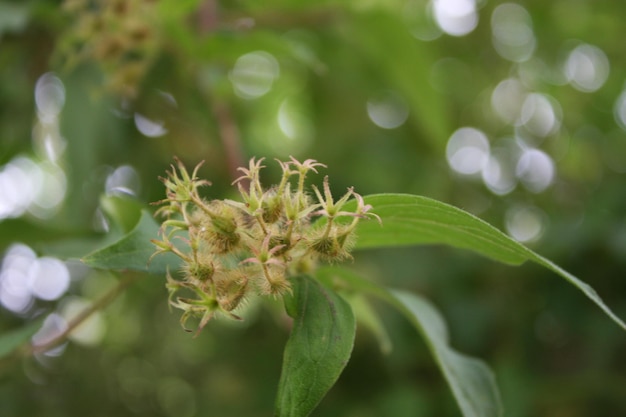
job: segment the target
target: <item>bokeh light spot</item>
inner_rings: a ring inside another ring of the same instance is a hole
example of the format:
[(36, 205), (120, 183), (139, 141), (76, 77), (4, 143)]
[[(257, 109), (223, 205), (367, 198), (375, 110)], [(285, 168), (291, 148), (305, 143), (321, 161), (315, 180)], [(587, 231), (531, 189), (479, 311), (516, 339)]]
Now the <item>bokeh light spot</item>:
[(279, 107), (277, 115), (277, 120), (278, 126), (284, 137), (281, 145), (275, 140), (271, 146), (279, 152), (287, 152), (291, 153), (307, 149), (313, 139), (315, 130), (309, 118), (307, 110), (303, 103), (296, 98), (285, 98)]
[(560, 107), (554, 99), (543, 94), (537, 93), (531, 93), (525, 98), (521, 111), (521, 121), (523, 125), (529, 132), (538, 137), (545, 137), (557, 131), (560, 127)]
[(37, 257), (34, 251), (29, 247), (23, 244), (13, 244), (7, 250), (2, 261), (2, 266), (0, 270), (0, 302), (4, 308), (18, 314), (22, 314), (28, 311), (33, 304), (34, 298), (30, 289), (28, 276), (31, 265), (35, 262)]
[(474, 30), (478, 24), (478, 17), (475, 0), (433, 0), (433, 14), (436, 22), (443, 32), (453, 36), (463, 36), (468, 34)]
[(139, 113), (134, 113), (134, 120), (136, 128), (145, 136), (154, 138), (163, 136), (169, 132), (165, 127), (163, 121), (153, 120)]
[(614, 117), (619, 126), (626, 131), (626, 90), (624, 90), (618, 97), (615, 102), (613, 109)]
[(433, 6), (432, 2), (428, 2), (425, 6), (422, 2), (416, 1), (410, 1), (412, 2), (407, 2), (403, 10), (403, 16), (409, 30), (414, 37), (422, 41), (431, 41), (437, 39), (442, 35), (442, 31), (435, 22), (433, 14)]
[(34, 196), (32, 203), (29, 207), (29, 212), (39, 218), (48, 218), (55, 214), (65, 197), (67, 189), (67, 181), (64, 170), (57, 165), (50, 162), (43, 162), (38, 164), (38, 168), (42, 174), (41, 182), (41, 186), (38, 191)]
[(505, 3), (496, 7), (493, 12), (491, 17), (492, 39), (494, 47), (500, 56), (508, 60), (515, 62), (522, 62), (528, 60), (532, 55), (536, 46), (536, 40), (533, 32), (531, 16), (525, 8), (518, 4), (512, 3)]
[[(68, 326), (66, 320), (57, 313), (52, 313), (46, 317), (41, 328), (32, 338), (32, 343), (34, 347), (43, 346), (51, 342), (67, 330)], [(67, 343), (65, 343), (49, 350), (44, 353), (45, 356), (57, 356), (61, 355)]]
[(502, 120), (511, 125), (518, 125), (522, 107), (527, 94), (526, 90), (521, 81), (515, 78), (510, 78), (502, 81), (496, 86), (491, 95), (491, 105), (495, 113), (502, 118)]
[(31, 159), (21, 156), (17, 156), (0, 169), (0, 219), (19, 217), (28, 211), (37, 217), (46, 218), (54, 214), (66, 195), (66, 179), (64, 171), (57, 165), (46, 161), (38, 163)]
[[(71, 341), (87, 346), (94, 346), (99, 344), (102, 340), (105, 334), (106, 326), (102, 313), (97, 310), (87, 318), (70, 333), (69, 338)], [(91, 306), (91, 301), (78, 297), (74, 297), (68, 300), (65, 300), (61, 309), (61, 316), (69, 323)]]
[(507, 210), (505, 218), (505, 226), (508, 234), (517, 241), (524, 242), (530, 242), (537, 241), (544, 233), (546, 225), (546, 216), (541, 210), (533, 206), (515, 206)]
[(49, 301), (58, 299), (66, 292), (69, 287), (70, 281), (70, 276), (68, 268), (63, 262), (58, 259), (50, 257), (41, 257), (33, 262), (29, 270), (29, 283), (32, 294), (36, 297), (40, 299)]
[(505, 195), (516, 189), (517, 181), (509, 156), (509, 152), (505, 149), (496, 148), (492, 151), (490, 156), (482, 171), (482, 178), (484, 183), (494, 194), (501, 195)]
[(237, 60), (229, 75), (229, 77), (238, 96), (245, 99), (253, 99), (261, 97), (270, 91), (275, 80), (279, 77), (280, 69), (278, 62), (270, 53), (263, 51), (255, 51), (241, 56)]
[(140, 180), (139, 175), (133, 167), (129, 165), (122, 165), (111, 172), (107, 177), (105, 181), (105, 192), (109, 195), (137, 195), (140, 187)]
[(395, 93), (389, 91), (385, 91), (368, 100), (366, 106), (368, 115), (371, 121), (378, 126), (385, 129), (394, 129), (404, 124), (408, 118), (409, 114), (409, 109), (406, 101)]
[(524, 186), (530, 191), (536, 193), (542, 192), (551, 185), (554, 179), (555, 171), (554, 163), (551, 157), (541, 150), (535, 149), (525, 149), (519, 159), (516, 168), (516, 174)]
[(599, 89), (604, 84), (608, 77), (610, 69), (610, 63), (605, 53), (597, 47), (587, 44), (581, 44), (572, 50), (567, 57), (564, 67), (564, 73), (567, 79), (572, 86), (582, 92), (593, 92)]
[(65, 101), (65, 87), (61, 80), (52, 73), (44, 73), (38, 80), (35, 87), (35, 102), (38, 112), (38, 117), (44, 122), (50, 123), (56, 120), (64, 105)]
[(36, 298), (48, 301), (56, 300), (66, 293), (70, 284), (70, 273), (65, 263), (54, 257), (43, 257), (39, 258), (31, 248), (23, 244), (18, 243), (10, 246), (5, 253), (0, 271), (0, 302), (4, 308), (18, 314), (23, 314), (30, 310)]
[(455, 171), (461, 174), (468, 175), (476, 174), (482, 171), (489, 159), (489, 142), (485, 134), (480, 130), (470, 127), (463, 127), (453, 133), (448, 142), (446, 149), (446, 154), (449, 165)]

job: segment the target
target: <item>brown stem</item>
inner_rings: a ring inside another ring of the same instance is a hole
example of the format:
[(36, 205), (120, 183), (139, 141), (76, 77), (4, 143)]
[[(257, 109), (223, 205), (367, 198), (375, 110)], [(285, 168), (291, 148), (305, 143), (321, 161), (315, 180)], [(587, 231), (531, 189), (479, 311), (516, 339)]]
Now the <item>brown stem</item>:
[(205, 35), (209, 33), (214, 31), (217, 27), (218, 23), (218, 6), (216, 0), (205, 0), (200, 4), (197, 17), (198, 21), (199, 30), (202, 35)]
[[(238, 177), (237, 168), (243, 165), (244, 159), (242, 155), (240, 139), (240, 135), (228, 106), (215, 97), (209, 97), (218, 127), (220, 139), (224, 148), (229, 175), (233, 181)], [(219, 14), (219, 9), (217, 0), (204, 0), (200, 5), (198, 9), (197, 15), (199, 31), (203, 36), (215, 31), (220, 23)], [(243, 187), (247, 188), (246, 183)]]
[[(241, 146), (240, 134), (229, 107), (218, 99), (213, 97), (213, 113), (218, 126), (219, 134), (226, 156), (228, 172), (232, 180), (235, 180), (239, 175), (237, 168), (244, 165), (244, 161)], [(244, 183), (244, 188), (248, 189), (249, 185)]]

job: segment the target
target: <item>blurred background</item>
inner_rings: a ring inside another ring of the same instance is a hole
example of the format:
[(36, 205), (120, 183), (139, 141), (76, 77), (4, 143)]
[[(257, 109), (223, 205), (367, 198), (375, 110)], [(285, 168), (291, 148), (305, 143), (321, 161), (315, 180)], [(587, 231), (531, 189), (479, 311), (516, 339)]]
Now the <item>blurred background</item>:
[[(338, 195), (351, 185), (361, 194), (388, 192), (414, 193), (442, 200), (476, 214), (593, 285), (620, 317), (626, 318), (626, 57), (623, 40), (626, 4), (608, 0), (499, 1), (495, 0), (65, 0), (1, 1), (0, 9), (0, 333), (46, 318), (33, 340), (40, 344), (66, 327), (68, 319), (114, 286), (119, 276), (89, 269), (74, 260), (90, 248), (84, 243), (113, 228), (105, 206), (110, 196), (125, 196), (141, 207), (164, 197), (159, 179), (177, 154), (189, 167), (205, 159), (200, 175), (214, 182), (206, 196), (230, 197), (234, 170), (252, 156), (268, 157), (267, 181), (279, 175), (272, 158), (313, 158), (327, 164), (332, 187)], [(178, 326), (179, 313), (167, 311), (164, 276), (144, 276), (57, 349), (25, 359), (0, 363), (0, 415), (5, 416), (91, 416), (240, 417), (271, 416), (287, 330), (276, 306), (249, 305), (243, 324), (215, 321), (195, 340)], [(507, 416), (626, 416), (626, 335), (579, 292), (553, 274), (531, 265), (513, 268), (441, 246), (356, 253), (352, 266), (370, 279), (430, 297), (449, 322), (453, 346), (491, 364), (500, 385)], [(454, 400), (421, 339), (401, 317), (383, 305), (377, 305), (394, 345), (392, 353), (383, 355), (373, 335), (359, 331), (353, 359), (314, 416), (460, 416)]]

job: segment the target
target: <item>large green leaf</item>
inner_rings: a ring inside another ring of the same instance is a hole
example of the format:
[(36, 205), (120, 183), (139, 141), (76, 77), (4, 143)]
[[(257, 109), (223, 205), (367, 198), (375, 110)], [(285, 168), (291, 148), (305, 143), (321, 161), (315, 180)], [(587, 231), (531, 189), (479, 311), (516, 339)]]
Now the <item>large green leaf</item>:
[(83, 263), (95, 268), (114, 270), (131, 270), (148, 272), (156, 274), (164, 274), (168, 268), (175, 269), (180, 263), (180, 259), (171, 253), (161, 254), (150, 259), (155, 251), (155, 245), (149, 241), (158, 237), (159, 226), (149, 213), (144, 210), (136, 226), (127, 234), (115, 243), (95, 251), (82, 258)]
[(333, 291), (324, 287), (316, 281), (307, 276), (297, 276), (291, 279), (293, 286), (293, 296), (285, 298), (285, 304), (288, 314), (294, 319), (292, 331), (284, 352), (283, 364), (276, 403), (276, 417), (304, 417), (310, 414), (327, 392), (334, 384), (347, 363), (352, 351), (356, 328), (355, 319), (349, 304)]
[(458, 208), (426, 197), (403, 194), (380, 194), (365, 196), (365, 202), (373, 206), (372, 211), (381, 217), (383, 226), (373, 221), (364, 221), (359, 223), (357, 249), (425, 244), (444, 244), (474, 251), (482, 255), (501, 262), (517, 265), (529, 260), (547, 268), (564, 278), (581, 291), (596, 304), (621, 327), (626, 330), (626, 324), (608, 308), (593, 288), (547, 259), (539, 255), (482, 220)]
[(324, 268), (318, 271), (318, 275), (323, 281), (330, 282), (340, 280), (342, 285), (358, 291), (373, 295), (386, 301), (399, 310), (416, 328), (423, 336), (437, 363), (445, 377), (462, 412), (464, 417), (492, 417), (501, 416), (503, 412), (499, 392), (493, 375), (489, 368), (480, 360), (461, 354), (449, 346), (449, 337), (446, 325), (440, 314), (432, 304), (422, 297), (402, 291), (387, 289), (364, 280), (352, 272), (342, 268)]

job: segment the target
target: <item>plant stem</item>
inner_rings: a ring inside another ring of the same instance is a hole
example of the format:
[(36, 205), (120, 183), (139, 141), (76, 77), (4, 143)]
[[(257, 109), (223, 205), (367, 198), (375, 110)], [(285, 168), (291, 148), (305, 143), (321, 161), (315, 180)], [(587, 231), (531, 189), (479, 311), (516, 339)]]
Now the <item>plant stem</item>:
[(27, 345), (21, 352), (21, 357), (27, 357), (36, 354), (45, 352), (58, 346), (63, 343), (72, 332), (87, 319), (96, 312), (103, 309), (119, 296), (128, 286), (139, 277), (136, 275), (123, 277), (115, 287), (94, 302), (88, 307), (70, 321), (66, 330), (45, 344), (39, 345)]

